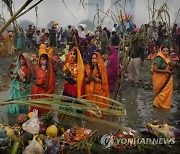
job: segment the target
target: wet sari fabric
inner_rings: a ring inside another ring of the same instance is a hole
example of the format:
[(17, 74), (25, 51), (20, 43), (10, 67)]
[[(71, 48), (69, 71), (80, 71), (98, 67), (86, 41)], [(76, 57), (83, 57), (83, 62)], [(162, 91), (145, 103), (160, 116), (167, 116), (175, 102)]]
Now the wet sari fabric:
[[(23, 100), (28, 98), (22, 96), (30, 95), (30, 90), (31, 86), (30, 82), (22, 82), (21, 80), (17, 79), (13, 78), (15, 79), (11, 79), (10, 93), (9, 94), (8, 99), (10, 100), (17, 99)], [(18, 74), (19, 78), (25, 78), (23, 79), (30, 78), (30, 64), (28, 60), (27, 56), (24, 52), (22, 55), (24, 57), (27, 66), (22, 69), (20, 69), (20, 66), (19, 57), (14, 68), (13, 73), (14, 74)], [(28, 106), (26, 105), (13, 104), (9, 104), (7, 109), (7, 113), (10, 114), (17, 114), (24, 113), (28, 111)], [(19, 97), (23, 97), (24, 98), (18, 98)]]
[[(155, 98), (153, 102), (153, 105), (157, 107), (162, 108), (169, 109), (171, 106), (171, 101), (173, 90), (173, 79), (172, 74), (167, 84), (164, 88)], [(158, 73), (154, 72), (153, 75), (153, 90), (155, 94), (158, 90), (163, 84), (166, 80), (168, 76), (168, 73)], [(159, 52), (158, 53), (156, 57), (161, 57), (167, 65), (164, 69), (166, 70), (170, 70), (171, 68), (169, 64), (170, 60), (170, 59), (165, 57), (162, 53), (161, 51)]]

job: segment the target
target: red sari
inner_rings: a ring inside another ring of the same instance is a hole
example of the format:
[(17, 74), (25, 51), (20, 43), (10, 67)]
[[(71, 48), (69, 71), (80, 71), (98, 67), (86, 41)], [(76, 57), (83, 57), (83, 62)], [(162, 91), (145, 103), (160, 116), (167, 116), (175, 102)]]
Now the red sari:
[[(41, 69), (40, 65), (35, 66), (35, 67), (34, 71), (36, 80), (35, 83), (37, 84), (33, 84), (32, 91), (31, 95), (36, 94), (53, 94), (55, 91), (55, 77), (52, 65), (50, 61), (51, 60), (49, 60), (47, 72)], [(30, 111), (31, 113), (34, 109), (38, 110), (38, 115), (40, 116), (45, 113), (48, 112), (49, 112), (49, 110), (42, 108), (32, 106), (30, 107)], [(45, 98), (45, 96), (41, 95), (43, 96), (32, 96), (31, 100), (32, 99)], [(50, 107), (51, 105), (42, 104), (45, 106), (46, 106)]]

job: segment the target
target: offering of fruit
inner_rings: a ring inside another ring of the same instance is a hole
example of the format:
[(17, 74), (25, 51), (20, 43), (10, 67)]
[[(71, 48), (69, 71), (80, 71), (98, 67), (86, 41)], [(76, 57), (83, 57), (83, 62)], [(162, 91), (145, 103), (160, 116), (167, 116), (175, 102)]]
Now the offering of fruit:
[(69, 143), (70, 144), (74, 142), (80, 141), (88, 137), (92, 132), (92, 130), (84, 128), (74, 127), (76, 128), (73, 128), (66, 130), (62, 136), (61, 135), (61, 139)]
[(29, 118), (32, 118), (33, 114), (33, 112), (29, 112), (28, 115)]
[(25, 114), (20, 114), (17, 118), (17, 124), (20, 125), (21, 125), (28, 120), (28, 116)]
[(50, 137), (56, 137), (58, 133), (58, 130), (56, 126), (54, 125), (49, 126), (46, 130), (46, 135)]
[(165, 137), (172, 138), (176, 138), (176, 139), (180, 138), (178, 134), (180, 131), (180, 130), (174, 127), (167, 124), (168, 123), (157, 122), (153, 122), (151, 123), (145, 123), (145, 125), (152, 134), (158, 137), (161, 137), (163, 135)]

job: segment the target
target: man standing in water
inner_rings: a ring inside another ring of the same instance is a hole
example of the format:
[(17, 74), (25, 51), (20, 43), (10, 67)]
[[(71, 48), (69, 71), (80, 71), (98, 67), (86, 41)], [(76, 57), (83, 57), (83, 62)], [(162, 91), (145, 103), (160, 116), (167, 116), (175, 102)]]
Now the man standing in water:
[(134, 46), (132, 50), (132, 54), (129, 64), (127, 68), (128, 77), (128, 81), (131, 82), (132, 86), (135, 87), (133, 86), (137, 87), (138, 85), (139, 79), (140, 65), (143, 63), (144, 59), (144, 46), (141, 42), (143, 41), (138, 40), (138, 43)]

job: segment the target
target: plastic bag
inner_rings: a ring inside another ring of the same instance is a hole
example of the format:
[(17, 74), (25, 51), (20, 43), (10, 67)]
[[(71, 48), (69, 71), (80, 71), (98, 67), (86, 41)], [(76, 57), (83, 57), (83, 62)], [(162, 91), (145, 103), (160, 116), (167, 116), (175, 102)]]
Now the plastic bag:
[(31, 118), (27, 121), (25, 123), (24, 122), (22, 126), (23, 130), (24, 130), (31, 133), (32, 134), (38, 134), (39, 132), (40, 127), (39, 126), (38, 110), (33, 110), (32, 118)]
[(24, 151), (23, 150), (22, 154), (43, 154), (44, 152), (42, 145), (35, 139), (33, 139), (30, 144), (30, 145), (26, 147)]

